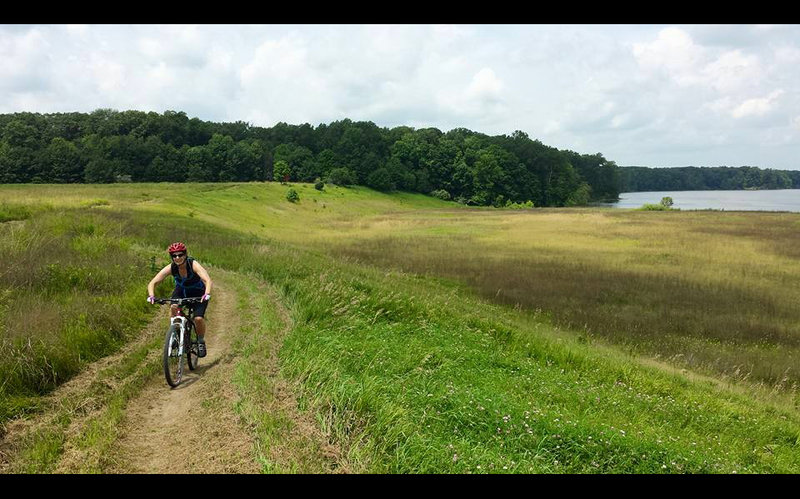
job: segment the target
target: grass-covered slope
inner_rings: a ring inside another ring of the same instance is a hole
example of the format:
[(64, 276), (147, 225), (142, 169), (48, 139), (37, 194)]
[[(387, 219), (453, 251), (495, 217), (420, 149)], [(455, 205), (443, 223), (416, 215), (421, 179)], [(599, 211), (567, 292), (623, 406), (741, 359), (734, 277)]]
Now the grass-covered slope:
[(151, 268), (131, 232), (128, 220), (87, 208), (39, 210), (35, 205), (31, 210), (15, 210), (26, 215), (23, 219), (0, 224), (0, 372), (0, 421), (36, 406), (38, 397), (70, 378), (89, 362), (113, 352), (145, 323), (152, 311), (141, 299), (141, 289)]
[[(294, 320), (280, 353), (282, 372), (298, 381), (300, 407), (315, 414), (319, 424), (347, 451), (352, 470), (372, 472), (619, 472), (623, 473), (700, 472), (797, 472), (800, 468), (800, 424), (796, 394), (787, 389), (770, 399), (756, 389), (743, 389), (658, 366), (599, 342), (583, 330), (566, 332), (552, 323), (553, 310), (538, 312), (496, 304), (481, 298), (463, 283), (475, 285), (473, 277), (454, 274), (450, 266), (439, 278), (432, 268), (423, 275), (390, 269), (394, 264), (372, 260), (377, 266), (366, 266), (330, 250), (366, 241), (379, 230), (419, 237), (434, 234), (448, 240), (472, 231), (469, 243), (497, 237), (491, 231), (506, 225), (509, 244), (523, 245), (526, 239), (515, 235), (513, 222), (493, 215), (491, 210), (451, 210), (452, 206), (419, 196), (392, 197), (363, 190), (331, 189), (327, 194), (300, 187), (301, 203), (285, 201), (286, 186), (249, 184), (169, 187), (160, 185), (63, 187), (0, 188), (11, 204), (33, 206), (48, 199), (55, 210), (60, 202), (78, 207), (83, 199), (106, 199), (109, 204), (89, 209), (125, 220), (124, 227), (147, 255), (175, 239), (185, 240), (198, 260), (275, 284)], [(538, 234), (556, 248), (563, 231)], [(588, 212), (562, 212), (567, 222)], [(657, 233), (660, 219), (647, 219)], [(448, 206), (447, 213), (429, 210)], [(476, 218), (459, 219), (465, 212)]]

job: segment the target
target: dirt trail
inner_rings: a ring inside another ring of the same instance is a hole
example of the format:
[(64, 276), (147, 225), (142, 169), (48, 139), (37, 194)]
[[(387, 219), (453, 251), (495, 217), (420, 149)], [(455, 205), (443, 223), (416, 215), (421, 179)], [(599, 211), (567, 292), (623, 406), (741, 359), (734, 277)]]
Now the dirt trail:
[[(182, 384), (171, 390), (162, 373), (154, 374), (161, 359), (161, 340), (166, 328), (165, 310), (119, 353), (95, 362), (47, 398), (48, 410), (33, 418), (13, 422), (0, 437), (0, 472), (20, 472), (29, 469), (59, 473), (82, 473), (88, 471), (108, 473), (258, 473), (271, 470), (310, 473), (347, 473), (350, 467), (343, 459), (344, 453), (333, 445), (311, 416), (297, 409), (294, 384), (280, 377), (278, 353), (284, 337), (291, 328), (291, 320), (274, 291), (261, 281), (252, 281), (250, 287), (242, 285), (243, 275), (210, 268), (215, 283), (212, 301), (208, 309), (207, 357), (200, 359), (197, 371), (185, 368)], [(20, 465), (17, 458), (24, 455), (26, 442), (43, 429), (48, 432), (63, 433), (63, 450), (52, 465)], [(135, 395), (125, 403), (122, 415), (101, 445), (86, 445), (86, 435), (92, 433), (93, 418), (108, 412), (108, 394), (133, 387)], [(266, 375), (259, 384), (251, 385), (243, 392), (234, 382), (238, 362), (245, 360)], [(130, 360), (133, 352), (157, 341), (159, 347), (147, 349), (134, 374), (121, 378), (107, 374)], [(237, 305), (241, 298), (247, 303), (258, 303), (279, 319), (271, 324), (259, 323), (258, 310), (240, 316)], [(284, 430), (260, 442), (258, 428), (265, 415), (285, 423)], [(243, 340), (251, 343), (257, 338), (260, 346), (255, 357), (237, 357), (236, 343)], [(58, 422), (67, 413), (69, 418), (69, 427), (60, 427)]]
[(207, 345), (209, 354), (200, 360), (197, 370), (191, 371), (185, 365), (183, 380), (178, 387), (171, 389), (162, 376), (151, 381), (134, 400), (129, 403), (122, 432), (123, 437), (118, 441), (115, 459), (120, 468), (108, 471), (127, 473), (258, 473), (259, 468), (252, 455), (253, 441), (233, 411), (238, 396), (230, 381), (235, 367), (231, 350), (232, 337), (240, 326), (236, 310), (235, 295), (226, 279), (218, 279), (223, 274), (217, 271), (212, 303), (209, 307)]

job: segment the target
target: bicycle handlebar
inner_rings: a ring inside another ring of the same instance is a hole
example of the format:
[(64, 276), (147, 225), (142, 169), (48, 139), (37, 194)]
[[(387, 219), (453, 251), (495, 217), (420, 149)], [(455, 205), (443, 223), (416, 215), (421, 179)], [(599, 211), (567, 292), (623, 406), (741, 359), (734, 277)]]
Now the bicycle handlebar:
[(175, 304), (180, 305), (197, 303), (201, 303), (202, 299), (201, 297), (193, 297), (189, 298), (155, 298), (153, 303), (162, 304)]

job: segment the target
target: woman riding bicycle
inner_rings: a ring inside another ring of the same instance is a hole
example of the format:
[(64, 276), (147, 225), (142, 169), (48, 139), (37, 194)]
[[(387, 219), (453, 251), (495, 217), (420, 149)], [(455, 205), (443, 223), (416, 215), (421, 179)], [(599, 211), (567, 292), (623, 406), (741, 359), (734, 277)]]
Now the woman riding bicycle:
[[(212, 282), (206, 270), (192, 258), (188, 257), (186, 246), (179, 241), (170, 245), (168, 249), (172, 262), (161, 270), (148, 284), (148, 302), (155, 304), (154, 287), (171, 274), (175, 280), (176, 286), (172, 294), (172, 298), (202, 297), (201, 303), (197, 304), (194, 310), (194, 321), (198, 338), (198, 357), (206, 357), (205, 333), (206, 327), (204, 316), (210, 297)], [(171, 305), (171, 317), (177, 316), (178, 305)]]

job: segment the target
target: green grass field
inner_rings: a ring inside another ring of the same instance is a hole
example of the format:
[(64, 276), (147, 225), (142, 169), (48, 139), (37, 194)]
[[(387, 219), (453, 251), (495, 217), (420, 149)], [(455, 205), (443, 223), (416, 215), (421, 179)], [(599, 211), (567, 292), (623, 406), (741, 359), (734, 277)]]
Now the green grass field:
[(282, 371), (300, 384), (299, 403), (345, 448), (356, 471), (403, 473), (797, 473), (800, 469), (800, 398), (797, 392), (800, 312), (796, 311), (800, 214), (696, 212), (652, 212), (600, 209), (538, 209), (523, 211), (466, 208), (418, 195), (377, 193), (363, 188), (314, 190), (312, 185), (294, 184), (301, 202), (286, 202), (284, 184), (241, 184), (0, 186), (0, 245), (5, 258), (0, 264), (3, 419), (37, 410), (36, 398), (96, 359), (112, 351), (151, 314), (143, 299), (152, 268), (166, 264), (163, 249), (174, 240), (184, 240), (199, 261), (272, 284), (291, 313), (294, 325), (280, 352)]

